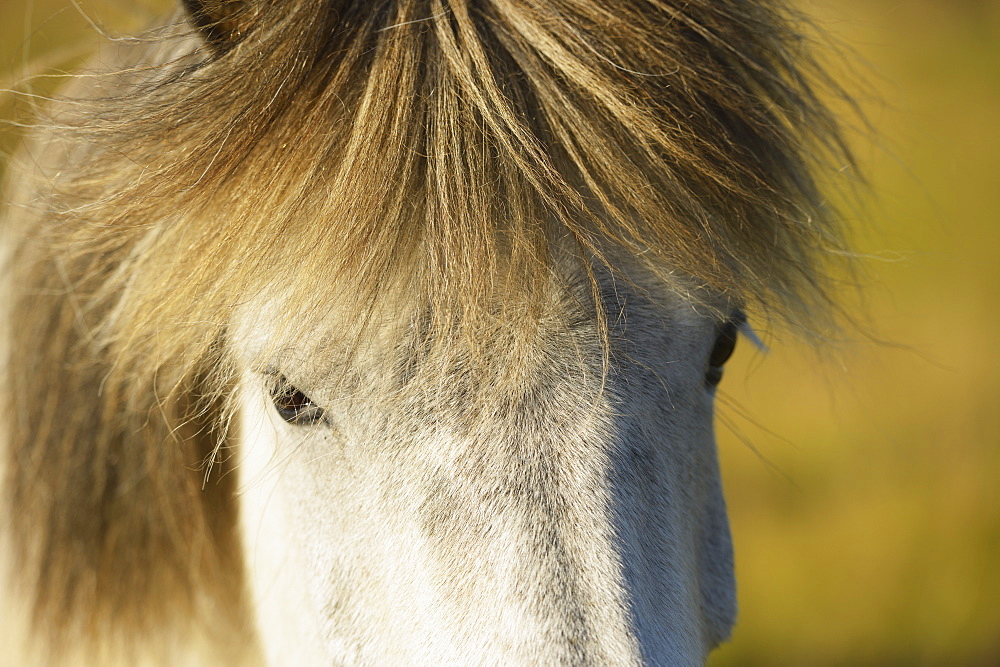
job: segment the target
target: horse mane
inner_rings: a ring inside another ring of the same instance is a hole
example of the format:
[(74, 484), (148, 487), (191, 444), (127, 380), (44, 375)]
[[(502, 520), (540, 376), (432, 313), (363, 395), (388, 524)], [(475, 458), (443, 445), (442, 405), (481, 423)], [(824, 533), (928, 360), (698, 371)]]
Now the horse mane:
[[(81, 637), (109, 625), (148, 634), (178, 609), (206, 620), (211, 598), (240, 626), (240, 575), (230, 477), (203, 483), (196, 466), (227, 439), (225, 396), (236, 380), (225, 337), (235, 309), (262, 295), (277, 298), (279, 326), (293, 332), (302, 315), (336, 307), (348, 322), (368, 323), (385, 298), (417, 305), (431, 332), (460, 331), (472, 338), (499, 320), (529, 329), (559, 256), (569, 254), (595, 282), (593, 267), (615, 269), (614, 256), (629, 256), (694, 305), (710, 310), (719, 299), (815, 328), (833, 302), (829, 264), (844, 254), (841, 224), (821, 189), (823, 174), (853, 165), (836, 121), (823, 100), (843, 95), (817, 63), (801, 19), (779, 0), (282, 0), (251, 2), (185, 2), (193, 19), (181, 18), (156, 38), (121, 47), (121, 65), (81, 77), (38, 125), (36, 177), (6, 216), (17, 240), (7, 272), (17, 293), (9, 326), (8, 393), (12, 527), (40, 628), (66, 628), (87, 614)], [(343, 337), (363, 337), (360, 324)]]

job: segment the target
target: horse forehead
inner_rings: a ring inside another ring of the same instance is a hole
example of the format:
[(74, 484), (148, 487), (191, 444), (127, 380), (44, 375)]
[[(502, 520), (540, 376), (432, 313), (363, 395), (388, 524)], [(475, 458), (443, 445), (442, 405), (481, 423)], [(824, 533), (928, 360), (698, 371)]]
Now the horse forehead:
[[(536, 393), (549, 384), (567, 389), (567, 375), (571, 375), (582, 390), (591, 384), (583, 378), (622, 379), (626, 374), (654, 372), (657, 381), (683, 382), (691, 372), (689, 362), (705, 344), (713, 324), (675, 293), (652, 294), (636, 285), (604, 284), (599, 306), (606, 319), (602, 324), (595, 308), (579, 295), (553, 300), (541, 322), (535, 323), (531, 339), (518, 338), (502, 326), (473, 346), (440, 346), (435, 355), (429, 355), (418, 309), (397, 306), (376, 314), (360, 338), (351, 338), (352, 323), (335, 306), (322, 308), (322, 315), (288, 316), (282, 299), (256, 298), (237, 310), (230, 325), (230, 340), (244, 366), (261, 370), (267, 367), (288, 372), (317, 392), (353, 392), (360, 385), (388, 393), (415, 379), (423, 395), (436, 393), (453, 394), (471, 391), (470, 383), (492, 383), (514, 393)], [(433, 377), (449, 379), (447, 383), (433, 386)], [(469, 366), (481, 365), (484, 372), (470, 373)]]

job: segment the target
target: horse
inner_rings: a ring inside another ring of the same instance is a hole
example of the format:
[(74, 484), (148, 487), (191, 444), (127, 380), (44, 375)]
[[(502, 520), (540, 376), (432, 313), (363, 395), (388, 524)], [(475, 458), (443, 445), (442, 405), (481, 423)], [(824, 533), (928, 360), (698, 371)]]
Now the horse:
[(165, 23), (136, 38), (118, 37), (42, 107), (7, 168), (3, 215), (2, 564), (4, 656), (22, 665), (698, 664), (729, 636), (736, 614), (733, 554), (715, 447), (713, 405), (725, 364), (751, 316), (805, 331), (823, 332), (836, 308), (836, 261), (846, 253), (842, 219), (823, 192), (828, 178), (853, 164), (830, 100), (841, 92), (815, 55), (809, 22), (780, 0), (183, 0)]

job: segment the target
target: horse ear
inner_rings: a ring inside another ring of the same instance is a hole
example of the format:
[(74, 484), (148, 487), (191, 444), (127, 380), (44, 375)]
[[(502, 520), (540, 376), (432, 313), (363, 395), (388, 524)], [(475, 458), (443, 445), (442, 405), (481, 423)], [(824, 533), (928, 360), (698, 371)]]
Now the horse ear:
[(237, 43), (250, 29), (257, 14), (256, 3), (250, 0), (180, 0), (191, 22), (200, 32), (208, 43), (219, 52), (223, 52)]

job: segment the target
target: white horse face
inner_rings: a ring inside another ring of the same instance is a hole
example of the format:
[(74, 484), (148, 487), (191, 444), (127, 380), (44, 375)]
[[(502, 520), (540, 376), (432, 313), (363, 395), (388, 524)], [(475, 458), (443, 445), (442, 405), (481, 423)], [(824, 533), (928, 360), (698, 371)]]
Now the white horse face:
[(310, 328), (279, 342), (259, 317), (244, 316), (234, 329), (238, 356), (258, 360), (260, 348), (284, 350), (265, 367), (246, 361), (241, 389), (242, 460), (240, 467), (243, 538), (261, 637), (271, 664), (626, 664), (695, 664), (728, 635), (736, 611), (731, 546), (717, 464), (712, 423), (715, 368), (736, 329), (699, 314), (676, 297), (644, 284), (653, 299), (632, 288), (611, 290), (605, 304), (612, 322), (611, 369), (602, 387), (602, 351), (596, 318), (571, 300), (554, 307), (554, 320), (570, 324), (541, 330), (530, 351), (494, 349), (495, 362), (517, 372), (498, 374), (494, 387), (476, 386), (460, 358), (421, 359), (405, 345), (406, 322), (336, 369), (310, 363), (323, 331)]

